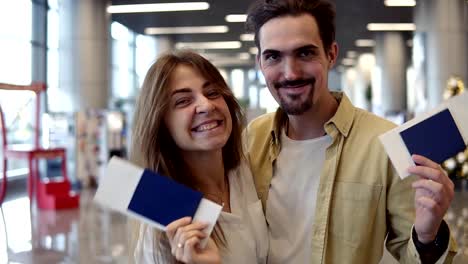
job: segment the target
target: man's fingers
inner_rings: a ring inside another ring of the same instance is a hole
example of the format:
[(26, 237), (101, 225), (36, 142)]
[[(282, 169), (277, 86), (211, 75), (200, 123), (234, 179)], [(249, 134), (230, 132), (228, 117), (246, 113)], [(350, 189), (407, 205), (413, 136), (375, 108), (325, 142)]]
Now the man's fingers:
[(441, 208), (437, 202), (432, 199), (428, 197), (422, 196), (423, 197), (419, 197), (416, 201), (417, 205), (428, 210), (437, 213), (435, 214), (440, 214)]
[(417, 164), (421, 166), (424, 166), (429, 167), (435, 169), (439, 169), (440, 167), (441, 166), (437, 163), (423, 156), (415, 154), (413, 154), (412, 157), (413, 161)]
[(413, 166), (409, 168), (408, 167), (408, 172), (412, 174), (417, 175), (424, 178), (430, 179), (437, 182), (442, 183), (446, 182), (445, 181), (444, 176), (445, 176), (444, 172), (439, 168), (440, 169), (435, 169), (430, 167), (424, 166)]

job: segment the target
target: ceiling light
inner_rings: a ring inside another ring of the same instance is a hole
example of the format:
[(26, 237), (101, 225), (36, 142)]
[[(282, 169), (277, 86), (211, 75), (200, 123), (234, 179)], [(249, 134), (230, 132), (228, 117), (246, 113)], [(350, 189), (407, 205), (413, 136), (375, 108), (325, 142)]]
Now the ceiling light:
[(350, 58), (356, 58), (357, 56), (357, 52), (355, 51), (347, 51), (347, 57)]
[(343, 60), (342, 58), (342, 64), (345, 66), (353, 66), (355, 64), (355, 60), (353, 59), (348, 58), (344, 58)]
[(366, 28), (370, 31), (413, 31), (417, 28), (416, 27), (414, 23), (369, 23)]
[(384, 2), (385, 6), (397, 7), (408, 6), (416, 6), (416, 1), (414, 0), (385, 0)]
[(107, 8), (107, 13), (132, 13), (153, 12), (163, 12), (182, 11), (186, 11), (205, 10), (209, 9), (209, 3), (205, 2), (182, 2), (178, 3), (167, 3), (145, 4), (121, 5), (112, 5)]
[(252, 66), (256, 63), (252, 60), (243, 60), (235, 58), (222, 58), (224, 59), (220, 59), (210, 60), (212, 64), (213, 64), (217, 67), (231, 67), (235, 65), (236, 66)]
[(240, 40), (243, 41), (254, 41), (254, 34), (241, 34), (240, 36)]
[(359, 39), (355, 41), (355, 45), (358, 47), (374, 47), (375, 45), (375, 40), (369, 39)]
[(242, 45), (243, 44), (239, 41), (219, 41), (217, 42), (182, 42), (176, 43), (175, 47), (178, 49), (186, 48), (195, 49), (237, 49), (241, 47)]
[(150, 27), (145, 29), (145, 34), (151, 35), (174, 34), (187, 34), (208, 33), (225, 33), (229, 31), (229, 28), (226, 26), (191, 26), (189, 27)]
[(251, 58), (251, 54), (247, 52), (243, 52), (241, 53), (240, 53), (236, 56), (241, 60), (247, 60)]
[(226, 59), (230, 59), (247, 60), (251, 58), (251, 54), (247, 52), (243, 52), (239, 53), (200, 53), (206, 58), (212, 60)]
[(257, 55), (258, 51), (258, 48), (257, 47), (253, 47), (249, 49), (249, 53), (254, 54), (252, 55)]
[(225, 20), (228, 22), (245, 22), (247, 18), (247, 15), (245, 14), (230, 14), (225, 17)]

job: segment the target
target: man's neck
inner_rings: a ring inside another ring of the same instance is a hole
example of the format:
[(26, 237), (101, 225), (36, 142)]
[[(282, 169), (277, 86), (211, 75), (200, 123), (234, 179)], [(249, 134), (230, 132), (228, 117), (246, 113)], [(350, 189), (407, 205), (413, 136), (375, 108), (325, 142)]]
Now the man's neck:
[(325, 135), (324, 124), (333, 117), (336, 112), (338, 107), (338, 103), (331, 93), (327, 93), (321, 101), (315, 105), (308, 111), (301, 115), (288, 115), (287, 136), (292, 139), (297, 140), (304, 140), (316, 138)]

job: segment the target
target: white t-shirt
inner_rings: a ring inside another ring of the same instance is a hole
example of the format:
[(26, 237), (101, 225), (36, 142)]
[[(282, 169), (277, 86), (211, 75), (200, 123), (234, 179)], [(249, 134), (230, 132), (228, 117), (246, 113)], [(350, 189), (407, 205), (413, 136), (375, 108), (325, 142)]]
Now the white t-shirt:
[[(252, 175), (249, 167), (244, 163), (236, 170), (229, 173), (230, 201), (231, 213), (222, 212), (218, 220), (226, 237), (227, 247), (226, 251), (221, 251), (222, 263), (230, 264), (239, 263), (266, 263), (266, 259), (268, 251), (268, 233), (261, 202), (258, 198), (254, 185)], [(140, 228), (140, 234), (134, 254), (135, 263), (143, 263), (147, 264), (154, 263), (154, 258), (153, 254), (159, 254), (154, 249), (154, 229), (143, 223)]]
[(276, 162), (266, 205), (266, 217), (268, 224), (270, 247), (268, 258), (268, 264), (301, 263), (308, 263), (310, 259), (310, 252), (312, 240), (311, 228), (314, 219), (320, 175), (324, 164), (326, 148), (331, 144), (332, 138), (327, 135), (315, 139), (298, 141), (288, 138), (283, 131), (281, 138), (282, 146)]

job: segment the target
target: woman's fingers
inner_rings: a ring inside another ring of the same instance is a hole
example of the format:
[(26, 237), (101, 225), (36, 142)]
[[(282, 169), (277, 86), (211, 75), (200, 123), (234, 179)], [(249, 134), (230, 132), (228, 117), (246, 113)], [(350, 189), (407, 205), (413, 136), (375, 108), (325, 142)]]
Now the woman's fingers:
[(178, 228), (190, 224), (191, 220), (191, 217), (185, 217), (180, 219), (179, 219), (172, 222), (168, 225), (166, 227), (166, 235), (167, 235), (169, 240), (172, 240)]
[(166, 233), (170, 243), (171, 247), (171, 253), (180, 261), (184, 256), (184, 250), (186, 242), (190, 240), (195, 237), (200, 240), (206, 237), (206, 235), (203, 231), (209, 224), (197, 222), (195, 223), (191, 223), (191, 217), (184, 217), (173, 222), (169, 224), (166, 228)]

